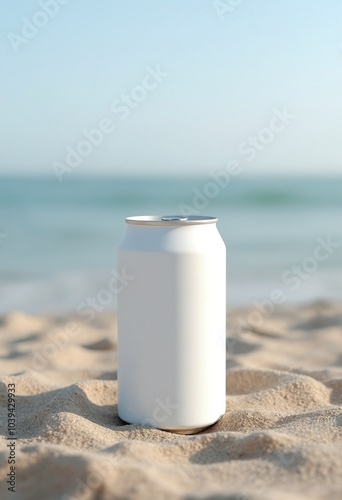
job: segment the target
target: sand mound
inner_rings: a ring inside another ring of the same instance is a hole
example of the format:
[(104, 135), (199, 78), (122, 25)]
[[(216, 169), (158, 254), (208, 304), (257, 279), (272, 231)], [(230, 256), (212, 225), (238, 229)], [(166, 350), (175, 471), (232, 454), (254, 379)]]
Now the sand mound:
[[(209, 499), (270, 500), (319, 498), (340, 499), (342, 495), (342, 380), (341, 306), (330, 304), (321, 304), (296, 309), (284, 308), (258, 328), (246, 329), (235, 336), (236, 324), (248, 320), (251, 309), (233, 311), (229, 316), (227, 344), (227, 412), (216, 425), (197, 435), (183, 436), (138, 425), (127, 425), (117, 417), (116, 347), (116, 319), (108, 315), (98, 316), (92, 324), (81, 324), (79, 318), (35, 317), (11, 313), (0, 321), (3, 376), (0, 381), (1, 422), (7, 422), (6, 397), (8, 383), (15, 383), (17, 424), (16, 460), (17, 482), (15, 495), (7, 490), (8, 452), (7, 430), (3, 425), (0, 452), (1, 498), (30, 499), (167, 499)], [(67, 335), (70, 322), (79, 324), (77, 334)]]

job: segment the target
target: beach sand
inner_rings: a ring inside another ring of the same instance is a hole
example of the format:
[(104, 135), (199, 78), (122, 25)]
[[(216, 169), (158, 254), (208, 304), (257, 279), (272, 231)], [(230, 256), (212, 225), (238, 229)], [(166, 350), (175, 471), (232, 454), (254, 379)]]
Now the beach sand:
[[(263, 500), (342, 499), (342, 305), (319, 302), (310, 305), (298, 307), (281, 307), (262, 323), (254, 308), (237, 309), (228, 313), (227, 360), (227, 410), (225, 416), (213, 427), (197, 435), (186, 436), (122, 422), (117, 415), (116, 348), (116, 323), (114, 315), (98, 313), (91, 323), (83, 323), (77, 315), (35, 317), (15, 312), (1, 318), (1, 455), (1, 499), (144, 499), (153, 500), (178, 498), (191, 499), (258, 499)], [(15, 493), (7, 490), (9, 443), (7, 436), (7, 386), (14, 383), (16, 390), (16, 419), (15, 468), (16, 480)]]

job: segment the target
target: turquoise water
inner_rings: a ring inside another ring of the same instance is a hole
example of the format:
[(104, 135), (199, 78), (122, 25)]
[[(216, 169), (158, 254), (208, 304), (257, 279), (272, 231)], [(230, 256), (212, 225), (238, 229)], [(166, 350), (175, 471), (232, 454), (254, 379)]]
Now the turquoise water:
[[(76, 178), (71, 175), (61, 183), (52, 178), (9, 178), (0, 180), (0, 311), (19, 310), (36, 313), (51, 311), (75, 310), (78, 304), (105, 287), (115, 266), (116, 248), (125, 228), (124, 219), (127, 215), (150, 214), (173, 214), (187, 212), (219, 216), (219, 230), (226, 243), (228, 255), (227, 264), (228, 303), (234, 305), (267, 299), (274, 288), (280, 288), (286, 296), (286, 302), (299, 302), (320, 299), (342, 299), (342, 180), (338, 179), (296, 179), (268, 178), (248, 179), (241, 176), (232, 179), (227, 187), (217, 187), (209, 177), (203, 178)], [(317, 269), (307, 274), (295, 291), (283, 279), (283, 274), (295, 265), (302, 265), (304, 259), (312, 256), (320, 237), (326, 239), (328, 235), (341, 246), (333, 250), (325, 260), (317, 263)], [(115, 309), (115, 297), (105, 308)]]

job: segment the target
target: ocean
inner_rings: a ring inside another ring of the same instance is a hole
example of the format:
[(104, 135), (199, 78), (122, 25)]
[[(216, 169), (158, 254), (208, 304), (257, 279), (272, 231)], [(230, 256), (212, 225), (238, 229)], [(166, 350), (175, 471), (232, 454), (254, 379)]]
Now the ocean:
[[(117, 177), (78, 178), (68, 175), (61, 184), (55, 178), (13, 177), (0, 179), (0, 313), (16, 310), (31, 313), (72, 312), (89, 297), (95, 296), (108, 282), (116, 265), (116, 249), (125, 229), (125, 217), (131, 215), (158, 214), (188, 214), (213, 215), (219, 218), (218, 227), (227, 247), (227, 304), (233, 306), (262, 303), (281, 295), (283, 303), (297, 303), (318, 300), (342, 300), (342, 179), (310, 178), (232, 177), (228, 185), (224, 178), (214, 180), (210, 177), (177, 178)], [(114, 310), (117, 302), (114, 297), (103, 309)]]

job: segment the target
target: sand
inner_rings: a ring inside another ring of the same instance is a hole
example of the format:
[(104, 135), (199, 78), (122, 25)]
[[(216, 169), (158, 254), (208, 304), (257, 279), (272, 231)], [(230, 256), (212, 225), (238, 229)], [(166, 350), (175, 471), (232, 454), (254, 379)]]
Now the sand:
[[(114, 315), (98, 313), (90, 324), (83, 323), (78, 315), (34, 317), (15, 312), (0, 319), (1, 383), (1, 499), (150, 499), (258, 499), (262, 500), (305, 499), (342, 499), (342, 305), (320, 302), (308, 306), (280, 308), (268, 318), (261, 321), (254, 308), (230, 311), (228, 317), (227, 356), (227, 412), (220, 422), (213, 427), (197, 435), (183, 436), (137, 425), (126, 425), (117, 417), (116, 346), (116, 322)], [(6, 476), (9, 472), (7, 429), (7, 384), (16, 384), (16, 419), (18, 439), (15, 443), (16, 477), (15, 493), (7, 490)]]

